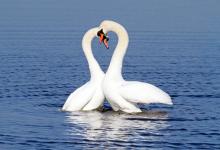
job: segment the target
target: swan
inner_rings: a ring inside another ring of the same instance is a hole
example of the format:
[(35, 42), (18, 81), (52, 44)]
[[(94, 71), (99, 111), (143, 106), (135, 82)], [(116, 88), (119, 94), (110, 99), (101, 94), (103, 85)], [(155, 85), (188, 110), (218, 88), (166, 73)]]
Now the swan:
[(104, 100), (104, 96), (101, 85), (103, 79), (105, 75), (95, 58), (94, 58), (91, 47), (91, 43), (94, 37), (96, 37), (98, 32), (99, 28), (92, 28), (86, 32), (82, 40), (82, 45), (83, 51), (87, 59), (88, 64), (89, 66), (90, 76), (91, 76), (89, 81), (77, 89), (72, 93), (70, 94), (62, 108), (63, 111), (77, 111), (81, 110), (85, 111), (92, 110), (99, 108), (103, 104)]
[(121, 25), (113, 21), (109, 20), (105, 20), (100, 24), (99, 28), (106, 34), (110, 31), (115, 32), (118, 37), (118, 42), (113, 54), (110, 64), (107, 70), (104, 78), (102, 84), (103, 91), (106, 98), (112, 107), (115, 112), (120, 110), (127, 113), (136, 113), (141, 112), (140, 108), (137, 105), (137, 103), (143, 103), (147, 104), (152, 103), (160, 103), (172, 105), (173, 104), (171, 98), (168, 94), (157, 87), (151, 84), (137, 81), (125, 81), (122, 76), (121, 72), (122, 68), (123, 59), (128, 47), (129, 39), (128, 34), (125, 28)]

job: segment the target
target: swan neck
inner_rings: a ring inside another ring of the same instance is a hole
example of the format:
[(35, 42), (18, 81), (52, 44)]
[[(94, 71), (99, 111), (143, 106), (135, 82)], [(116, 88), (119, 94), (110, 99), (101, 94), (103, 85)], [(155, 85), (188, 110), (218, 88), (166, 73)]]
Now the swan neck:
[(111, 26), (110, 30), (116, 33), (116, 34), (118, 38), (118, 42), (112, 57), (111, 62), (108, 69), (107, 73), (111, 74), (111, 76), (119, 77), (122, 78), (122, 76), (121, 71), (122, 73), (123, 60), (126, 53), (129, 41), (128, 33), (127, 33), (126, 29), (122, 26), (118, 24), (114, 23), (113, 24), (109, 26)]
[(96, 77), (98, 73), (102, 72), (102, 71), (98, 63), (93, 54), (91, 46), (93, 38), (96, 36), (97, 31), (92, 29), (88, 31), (87, 31), (83, 38), (82, 43), (82, 45), (83, 51), (87, 60), (89, 66), (89, 70), (91, 75), (91, 79), (92, 78)]

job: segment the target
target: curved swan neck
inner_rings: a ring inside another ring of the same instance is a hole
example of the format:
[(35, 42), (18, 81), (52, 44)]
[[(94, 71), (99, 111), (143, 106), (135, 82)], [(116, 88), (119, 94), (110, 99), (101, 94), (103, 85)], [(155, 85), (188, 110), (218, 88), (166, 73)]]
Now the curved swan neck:
[(102, 71), (92, 52), (91, 44), (94, 37), (96, 36), (98, 29), (94, 28), (96, 29), (93, 28), (86, 32), (82, 40), (82, 47), (87, 60), (89, 66), (89, 70), (91, 75), (91, 79), (92, 78), (96, 77), (98, 73), (102, 72)]
[(106, 30), (112, 31), (116, 33), (118, 38), (118, 42), (112, 57), (109, 67), (107, 71), (107, 73), (114, 77), (118, 77), (122, 78), (121, 72), (122, 70), (123, 60), (128, 47), (129, 39), (128, 34), (125, 28), (119, 24), (112, 21), (109, 21), (108, 25), (108, 29)]

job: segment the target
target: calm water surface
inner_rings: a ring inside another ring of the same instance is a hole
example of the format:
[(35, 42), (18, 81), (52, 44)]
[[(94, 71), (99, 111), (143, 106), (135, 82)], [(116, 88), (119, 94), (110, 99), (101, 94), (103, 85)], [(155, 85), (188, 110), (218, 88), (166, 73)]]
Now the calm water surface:
[[(179, 23), (174, 23), (177, 27), (172, 30), (166, 30), (162, 24), (152, 23), (153, 20), (149, 20), (149, 26), (137, 25), (128, 20), (127, 27), (130, 38), (130, 42), (127, 54), (124, 61), (123, 75), (126, 80), (137, 80), (153, 84), (168, 92), (171, 96), (174, 103), (172, 107), (160, 104), (148, 105), (140, 105), (144, 112), (135, 115), (113, 112), (106, 101), (104, 111), (78, 112), (60, 112), (61, 108), (69, 94), (90, 79), (87, 64), (81, 48), (81, 39), (86, 30), (99, 24), (105, 17), (104, 15), (86, 23), (82, 21), (84, 26), (71, 20), (71, 15), (82, 15), (78, 10), (72, 11), (68, 5), (60, 8), (59, 3), (54, 5), (64, 11), (55, 18), (49, 13), (44, 16), (40, 14), (40, 19), (29, 19), (33, 16), (39, 16), (30, 10), (24, 10), (17, 14), (17, 19), (10, 21), (10, 16), (16, 15), (15, 11), (8, 13), (0, 24), (0, 124), (0, 149), (56, 149), (109, 148), (120, 148), (177, 149), (220, 149), (220, 74), (220, 31), (210, 28), (219, 25), (219, 20), (206, 25), (207, 29), (201, 25), (203, 29), (194, 29), (196, 22), (188, 25), (193, 27), (189, 29), (187, 23), (182, 23), (183, 28), (179, 28)], [(98, 44), (98, 39), (94, 39), (93, 46), (94, 54), (105, 71), (107, 68), (117, 40), (116, 34), (110, 33), (110, 49), (108, 50)], [(121, 12), (113, 12), (119, 14), (126, 27), (126, 15), (132, 15), (129, 8)], [(25, 3), (17, 7), (28, 8), (33, 5)], [(29, 11), (33, 13), (27, 15), (19, 19), (25, 11)], [(117, 15), (106, 12), (106, 16), (112, 18)], [(47, 3), (41, 10), (44, 11), (51, 6)], [(93, 10), (89, 10), (93, 16), (100, 13)], [(9, 3), (4, 3), (5, 7), (9, 7)], [(142, 12), (146, 9), (141, 7)], [(179, 18), (179, 15), (173, 17)], [(164, 25), (168, 27), (169, 23)]]

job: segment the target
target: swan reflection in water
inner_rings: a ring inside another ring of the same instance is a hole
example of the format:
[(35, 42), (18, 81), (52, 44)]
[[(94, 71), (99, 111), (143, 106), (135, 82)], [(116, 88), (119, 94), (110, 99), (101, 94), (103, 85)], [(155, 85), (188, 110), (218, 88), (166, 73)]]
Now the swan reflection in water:
[(139, 140), (143, 138), (143, 140), (151, 140), (159, 137), (164, 135), (160, 135), (160, 130), (167, 128), (169, 126), (167, 122), (168, 114), (163, 111), (152, 111), (147, 111), (137, 114), (127, 114), (111, 111), (101, 112), (97, 111), (81, 112), (70, 112), (66, 118), (66, 122), (70, 124), (70, 128), (67, 130), (67, 134), (74, 136), (82, 136), (88, 140), (111, 140), (124, 141), (128, 141), (133, 140), (131, 141)]

